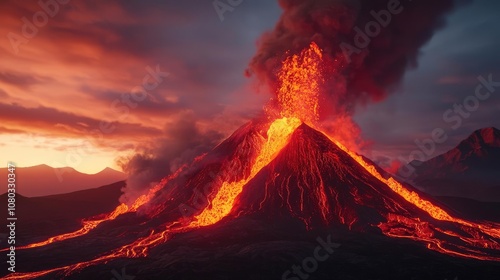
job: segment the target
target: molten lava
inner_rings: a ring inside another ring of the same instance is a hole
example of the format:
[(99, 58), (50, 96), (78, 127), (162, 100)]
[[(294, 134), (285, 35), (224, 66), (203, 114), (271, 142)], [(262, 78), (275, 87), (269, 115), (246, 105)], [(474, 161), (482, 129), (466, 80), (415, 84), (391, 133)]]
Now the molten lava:
[(211, 202), (210, 206), (208, 207), (201, 213), (195, 217), (195, 221), (191, 223), (190, 227), (197, 227), (211, 225), (219, 221), (230, 213), (234, 205), (236, 199), (243, 189), (243, 188), (262, 168), (267, 165), (286, 144), (289, 136), (302, 122), (296, 118), (285, 118), (287, 117), (273, 121), (267, 133), (267, 141), (262, 148), (251, 169), (250, 175), (246, 178), (237, 182), (224, 182), (215, 197)]
[(297, 55), (293, 55), (285, 60), (279, 73), (278, 78), (280, 85), (277, 93), (281, 116), (288, 118), (297, 118), (308, 124), (313, 124), (318, 120), (319, 108), (319, 98), (320, 86), (323, 79), (321, 72), (322, 52), (314, 42), (310, 44), (309, 48)]
[(288, 138), (302, 122), (313, 123), (318, 120), (318, 110), (319, 106), (318, 102), (319, 89), (322, 78), (320, 69), (322, 54), (320, 49), (315, 43), (311, 43), (309, 47), (298, 55), (294, 55), (290, 57), (283, 62), (282, 68), (278, 75), (280, 86), (278, 92), (278, 101), (282, 118), (272, 122), (267, 132), (267, 141), (261, 149), (251, 169), (250, 175), (246, 178), (237, 182), (224, 182), (210, 205), (200, 214), (195, 217), (195, 221), (191, 223), (191, 227), (205, 226), (213, 224), (219, 221), (230, 213), (235, 203), (237, 197), (241, 192), (243, 188), (262, 168), (268, 164), (287, 143)]
[[(99, 215), (91, 218), (82, 220), (82, 228), (79, 229), (73, 232), (63, 234), (51, 237), (44, 241), (39, 242), (17, 247), (17, 250), (41, 247), (50, 244), (82, 236), (88, 233), (104, 222), (115, 220), (119, 216), (126, 213), (136, 212), (139, 208), (149, 202), (154, 196), (165, 184), (169, 180), (178, 176), (180, 173), (186, 166), (184, 165), (171, 175), (149, 190), (148, 193), (140, 196), (129, 206), (124, 203), (122, 203), (109, 213)], [(0, 252), (9, 250), (8, 248), (0, 250)]]

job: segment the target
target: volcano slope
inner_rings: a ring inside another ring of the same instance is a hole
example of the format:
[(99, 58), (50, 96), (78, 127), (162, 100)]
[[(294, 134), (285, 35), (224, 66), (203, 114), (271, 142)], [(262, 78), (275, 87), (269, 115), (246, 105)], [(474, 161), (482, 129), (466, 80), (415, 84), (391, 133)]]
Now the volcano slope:
[[(445, 210), (420, 193), (396, 191), (400, 185), (377, 174), (374, 165), (371, 169), (360, 163), (360, 159), (322, 133), (304, 124), (293, 130), (286, 143), (256, 174), (247, 180), (231, 205), (230, 211), (209, 225), (197, 225), (197, 217), (208, 208), (215, 207), (213, 201), (222, 188), (220, 183), (238, 181), (251, 175), (251, 170), (269, 137), (262, 132), (262, 127), (251, 123), (236, 132), (188, 170), (166, 183), (151, 202), (143, 206), (138, 213), (127, 213), (114, 220), (104, 223), (86, 235), (41, 247), (19, 251), (18, 255), (23, 271), (39, 271), (57, 269), (40, 275), (40, 279), (117, 279), (115, 273), (139, 279), (402, 279), (497, 279), (500, 259), (498, 224), (482, 221), (467, 221), (455, 218), (453, 212)], [(318, 247), (330, 241), (336, 244), (322, 260), (310, 261)], [(30, 279), (38, 274), (27, 273), (8, 276), (4, 279)], [(199, 194), (206, 189), (206, 197)]]
[(259, 174), (244, 189), (238, 200), (234, 211), (246, 213), (260, 212), (267, 216), (272, 216), (278, 218), (290, 215), (304, 222), (307, 228), (316, 227), (324, 225), (346, 225), (350, 228), (366, 231), (387, 220), (387, 216), (391, 213), (409, 217), (416, 217), (431, 218), (428, 214), (413, 205), (391, 190), (387, 185), (375, 178), (352, 158), (324, 135), (303, 123), (292, 135), (288, 144), (270, 164), (263, 168)]

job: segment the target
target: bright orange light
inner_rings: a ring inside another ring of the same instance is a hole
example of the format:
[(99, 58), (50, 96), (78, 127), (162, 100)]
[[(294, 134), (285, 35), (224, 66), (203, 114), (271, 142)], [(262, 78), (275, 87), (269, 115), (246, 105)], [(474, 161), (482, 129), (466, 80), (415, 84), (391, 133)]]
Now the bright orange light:
[(294, 55), (286, 59), (283, 64), (281, 70), (278, 75), (280, 86), (278, 90), (278, 100), (282, 117), (295, 117), (308, 124), (313, 124), (318, 120), (319, 104), (319, 93), (322, 80), (321, 70), (322, 54), (318, 46), (314, 42), (310, 44), (309, 48), (303, 51), (298, 55)]
[(200, 213), (190, 225), (192, 227), (206, 226), (216, 223), (229, 214), (233, 207), (237, 197), (242, 191), (244, 186), (264, 167), (272, 161), (277, 154), (287, 143), (289, 137), (293, 132), (302, 122), (296, 118), (283, 118), (274, 121), (271, 125), (267, 133), (268, 138), (266, 143), (263, 146), (251, 170), (250, 175), (246, 178), (237, 182), (223, 182), (223, 183), (214, 199), (212, 200), (211, 204)]
[(286, 145), (289, 137), (302, 122), (311, 123), (318, 121), (318, 98), (321, 79), (320, 65), (322, 58), (322, 54), (319, 48), (315, 43), (311, 43), (308, 49), (302, 51), (299, 55), (295, 55), (286, 59), (283, 63), (282, 68), (278, 75), (280, 86), (278, 90), (278, 99), (282, 118), (274, 121), (271, 125), (267, 133), (268, 139), (260, 151), (248, 177), (237, 182), (224, 182), (210, 205), (199, 214), (191, 224), (193, 227), (210, 225), (216, 223), (229, 214), (233, 207), (237, 197), (242, 191), (245, 184), (249, 181), (264, 167), (271, 162), (279, 151)]

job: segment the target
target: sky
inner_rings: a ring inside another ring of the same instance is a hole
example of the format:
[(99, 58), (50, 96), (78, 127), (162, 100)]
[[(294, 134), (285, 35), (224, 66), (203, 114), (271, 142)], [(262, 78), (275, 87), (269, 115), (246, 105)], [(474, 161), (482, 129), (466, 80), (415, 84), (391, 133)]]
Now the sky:
[[(243, 1), (222, 14), (218, 13), (211, 0), (164, 1), (117, 1), (47, 0), (45, 9), (34, 1), (1, 1), (0, 7), (0, 167), (10, 161), (22, 166), (45, 164), (55, 167), (70, 166), (84, 173), (95, 173), (107, 167), (120, 168), (120, 159), (131, 157), (138, 151), (145, 153), (152, 150), (144, 147), (158, 146), (163, 150), (183, 151), (169, 154), (175, 159), (203, 151), (202, 147), (214, 145), (247, 121), (259, 115), (270, 94), (256, 87), (255, 81), (243, 75), (257, 49), (257, 43), (263, 34), (274, 27), (281, 14), (278, 2), (266, 0)], [(395, 160), (408, 161), (413, 151), (418, 148), (414, 141), (429, 139), (433, 130), (441, 128), (449, 138), (437, 145), (430, 157), (450, 149), (476, 129), (489, 126), (500, 128), (500, 88), (484, 101), (458, 126), (443, 120), (443, 113), (473, 95), (479, 83), (477, 76), (500, 81), (499, 59), (500, 40), (499, 19), (500, 4), (492, 0), (478, 0), (459, 7), (447, 16), (446, 23), (421, 50), (417, 67), (407, 72), (402, 82), (389, 97), (377, 103), (357, 106), (354, 117), (361, 129), (363, 138), (370, 143), (364, 152), (383, 165), (389, 165)], [(193, 145), (199, 148), (186, 150)]]
[[(492, 75), (492, 81), (500, 81), (500, 57), (498, 53), (500, 46), (500, 31), (497, 27), (500, 23), (500, 1), (476, 0), (453, 11), (447, 18), (447, 23), (422, 49), (417, 68), (407, 72), (402, 84), (390, 97), (382, 102), (359, 109), (355, 118), (362, 129), (363, 138), (373, 140), (371, 157), (380, 163), (395, 160), (405, 162), (420, 158), (411, 156), (414, 151), (421, 150), (415, 142), (430, 139), (434, 129), (441, 129), (448, 138), (442, 143), (435, 143), (435, 152), (425, 154), (424, 159), (429, 159), (451, 149), (477, 129), (488, 127), (500, 128), (500, 87), (485, 100), (480, 100), (476, 108), (470, 106), (471, 112), (464, 108), (466, 114), (458, 120), (448, 121), (442, 116), (449, 110), (454, 110), (454, 105), (470, 101), (470, 97), (475, 95), (476, 88), (481, 84), (477, 77), (481, 76), (488, 80), (488, 76)], [(458, 113), (448, 114), (449, 118), (457, 118)], [(480, 93), (487, 94), (487, 90), (482, 89)]]

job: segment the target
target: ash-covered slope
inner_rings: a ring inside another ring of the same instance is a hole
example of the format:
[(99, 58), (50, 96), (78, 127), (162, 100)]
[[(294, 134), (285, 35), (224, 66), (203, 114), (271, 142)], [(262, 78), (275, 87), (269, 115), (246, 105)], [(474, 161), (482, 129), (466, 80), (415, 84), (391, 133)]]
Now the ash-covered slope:
[(244, 189), (233, 212), (238, 213), (258, 212), (263, 213), (267, 216), (292, 216), (300, 219), (308, 226), (318, 226), (332, 224), (341, 224), (349, 226), (367, 228), (385, 221), (388, 213), (399, 213), (406, 216), (417, 216), (425, 219), (430, 216), (408, 202), (360, 166), (357, 162), (323, 134), (302, 123), (292, 135), (288, 144), (269, 165), (264, 168)]
[(243, 189), (236, 202), (232, 212), (235, 216), (240, 217), (247, 215), (273, 221), (292, 218), (303, 222), (308, 229), (325, 227), (332, 225), (342, 225), (354, 231), (372, 232), (399, 238), (405, 238), (424, 243), (427, 247), (445, 254), (483, 259), (497, 259), (500, 255), (500, 232), (495, 224), (469, 222), (458, 218), (456, 214), (425, 195), (409, 190), (392, 179), (387, 179), (377, 173), (376, 167), (360, 163), (356, 157), (337, 145), (322, 133), (302, 123), (291, 136), (288, 143), (271, 162), (260, 171)]
[(199, 159), (174, 178), (168, 181), (163, 188), (149, 204), (144, 210), (150, 217), (154, 217), (161, 220), (183, 217), (187, 218), (199, 212), (207, 206), (210, 200), (224, 181), (236, 181), (240, 180), (248, 175), (259, 150), (265, 140), (263, 129), (264, 123), (257, 121), (251, 121), (239, 128), (230, 136), (218, 145), (211, 151)]

